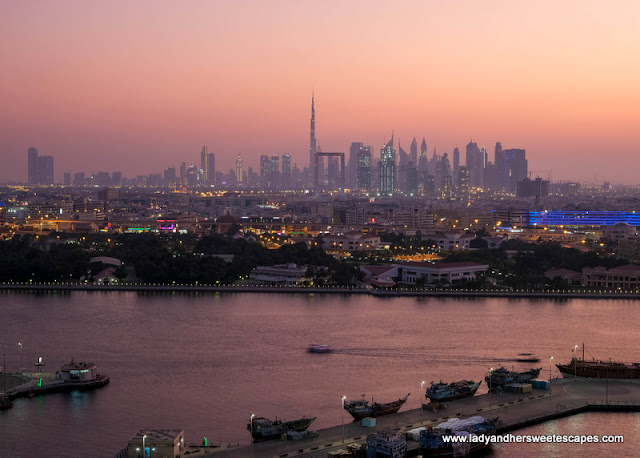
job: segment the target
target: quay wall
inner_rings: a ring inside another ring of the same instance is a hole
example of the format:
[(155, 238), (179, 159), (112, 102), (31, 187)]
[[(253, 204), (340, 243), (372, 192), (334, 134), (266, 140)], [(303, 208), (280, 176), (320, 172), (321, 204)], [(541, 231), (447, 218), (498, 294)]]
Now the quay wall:
[(88, 291), (111, 292), (188, 293), (245, 293), (310, 294), (364, 294), (381, 297), (461, 297), (514, 298), (527, 298), (570, 299), (574, 298), (595, 299), (622, 299), (635, 300), (640, 299), (640, 292), (632, 291), (595, 291), (573, 290), (547, 290), (543, 291), (529, 290), (475, 290), (420, 289), (402, 288), (392, 290), (374, 289), (359, 287), (335, 287), (301, 286), (297, 287), (246, 285), (233, 286), (209, 285), (141, 284), (103, 285), (70, 283), (0, 283), (0, 292), (20, 291), (31, 292), (57, 292)]

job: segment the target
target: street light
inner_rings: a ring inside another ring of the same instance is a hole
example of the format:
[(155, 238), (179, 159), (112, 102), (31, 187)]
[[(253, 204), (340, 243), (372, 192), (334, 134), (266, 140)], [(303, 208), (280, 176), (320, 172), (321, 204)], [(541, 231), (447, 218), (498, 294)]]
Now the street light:
[(3, 393), (7, 392), (6, 391), (6, 356), (3, 352), (2, 357), (3, 355), (2, 377), (3, 375)]
[(23, 366), (23, 352), (22, 354), (23, 345), (19, 342), (18, 344), (20, 348), (20, 371), (22, 374)]
[(552, 361), (554, 358), (555, 357), (551, 356), (549, 358), (549, 381), (551, 384), (551, 369)]
[[(422, 403), (423, 389), (425, 382), (424, 380), (420, 382), (420, 394), (418, 397), (420, 405), (419, 404), (420, 412), (421, 417), (422, 415)], [(426, 398), (426, 393), (425, 396)]]
[(142, 440), (142, 454), (143, 458), (147, 457), (146, 456), (145, 440), (147, 436), (145, 435), (143, 435)]
[(492, 406), (492, 400), (491, 395), (492, 397), (491, 388), (491, 384), (493, 368), (490, 368), (489, 373), (489, 390), (490, 410)]
[(253, 419), (255, 418), (255, 414), (252, 413), (250, 416), (250, 429), (252, 440), (252, 444), (253, 442)]
[(342, 408), (342, 413), (341, 411), (342, 417), (342, 441), (344, 444), (345, 439), (345, 435), (344, 416), (344, 408), (346, 397), (347, 396), (341, 396)]

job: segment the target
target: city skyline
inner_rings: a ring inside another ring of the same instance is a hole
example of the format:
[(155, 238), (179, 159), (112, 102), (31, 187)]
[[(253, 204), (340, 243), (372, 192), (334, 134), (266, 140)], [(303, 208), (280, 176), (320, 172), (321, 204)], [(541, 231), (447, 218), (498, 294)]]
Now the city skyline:
[(0, 91), (7, 108), (0, 113), (0, 151), (5, 165), (0, 173), (0, 182), (27, 181), (23, 155), (33, 145), (43, 154), (56, 156), (56, 181), (61, 182), (63, 171), (130, 170), (132, 175), (152, 173), (184, 161), (196, 164), (202, 144), (215, 154), (219, 171), (233, 169), (239, 153), (247, 164), (257, 164), (261, 154), (291, 154), (291, 162), (306, 167), (309, 148), (309, 96), (315, 94), (317, 146), (324, 151), (347, 151), (351, 142), (362, 141), (376, 152), (389, 140), (391, 129), (406, 148), (414, 137), (426, 136), (429, 147), (452, 156), (454, 147), (461, 149), (471, 139), (490, 150), (497, 141), (529, 151), (532, 170), (553, 169), (554, 179), (639, 184), (632, 167), (622, 166), (637, 155), (639, 140), (635, 127), (640, 120), (640, 66), (630, 57), (638, 52), (635, 34), (640, 8), (635, 2), (562, 4), (551, 3), (473, 2), (459, 6), (434, 2), (406, 2), (393, 6), (368, 2), (301, 4), (293, 1), (251, 5), (250, 9), (228, 2), (181, 4), (166, 2), (94, 5), (69, 0), (52, 5), (45, 1), (9, 5), (2, 20), (7, 81)]

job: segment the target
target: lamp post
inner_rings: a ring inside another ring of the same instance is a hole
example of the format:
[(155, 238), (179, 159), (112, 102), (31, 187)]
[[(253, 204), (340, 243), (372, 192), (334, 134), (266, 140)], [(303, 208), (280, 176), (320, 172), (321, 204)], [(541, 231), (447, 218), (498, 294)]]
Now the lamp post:
[(342, 410), (341, 408), (342, 422), (342, 441), (344, 444), (345, 439), (345, 435), (344, 416), (344, 406), (345, 404), (346, 396), (342, 395), (344, 396), (341, 396)]
[(491, 395), (492, 397), (491, 388), (491, 384), (493, 368), (490, 368), (489, 373), (489, 390), (490, 410), (492, 406), (492, 400)]
[(146, 456), (146, 452), (145, 441), (147, 436), (145, 435), (143, 435), (142, 440), (142, 454), (143, 458), (147, 457)]
[(2, 357), (3, 355), (2, 377), (3, 375), (3, 393), (7, 392), (6, 391), (6, 356), (3, 352)]
[(574, 347), (574, 380), (577, 380), (577, 351), (578, 347), (577, 343)]
[(253, 419), (255, 418), (255, 414), (252, 413), (250, 416), (250, 430), (252, 441), (253, 444)]
[(23, 366), (23, 355), (22, 348), (23, 350), (23, 345), (19, 342), (18, 344), (20, 348), (20, 371), (22, 374)]
[[(424, 391), (423, 392), (425, 382), (424, 380), (420, 382), (420, 395), (418, 396), (419, 400), (420, 415), (422, 416), (422, 412), (423, 408), (422, 407), (422, 402), (423, 404), (422, 398)], [(427, 395), (425, 394), (424, 394), (425, 396)]]
[(549, 381), (551, 384), (551, 369), (552, 361), (554, 358), (555, 357), (551, 356), (549, 358)]

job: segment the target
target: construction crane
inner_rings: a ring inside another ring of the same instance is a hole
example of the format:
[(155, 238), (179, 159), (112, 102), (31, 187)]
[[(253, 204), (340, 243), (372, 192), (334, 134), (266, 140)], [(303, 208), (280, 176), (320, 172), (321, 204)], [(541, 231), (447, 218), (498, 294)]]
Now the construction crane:
[(535, 177), (540, 177), (550, 182), (551, 182), (552, 172), (551, 168), (547, 170), (532, 171), (528, 171), (529, 179), (533, 180), (534, 179), (534, 175), (535, 173)]

